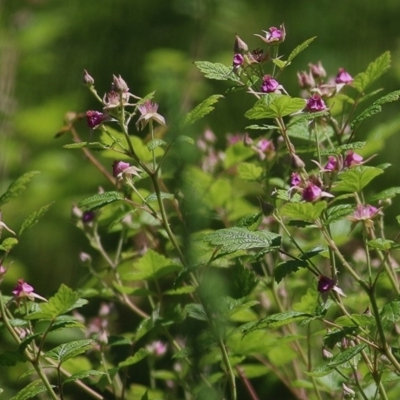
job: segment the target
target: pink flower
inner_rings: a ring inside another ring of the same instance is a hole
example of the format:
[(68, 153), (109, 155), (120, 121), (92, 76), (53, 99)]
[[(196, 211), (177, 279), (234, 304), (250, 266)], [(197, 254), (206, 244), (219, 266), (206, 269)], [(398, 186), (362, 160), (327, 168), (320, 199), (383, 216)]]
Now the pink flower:
[(260, 34), (255, 34), (255, 36), (257, 36), (261, 38), (265, 43), (270, 44), (277, 44), (283, 42), (285, 39), (286, 33), (285, 29), (284, 24), (281, 24), (279, 28), (279, 29), (275, 27), (270, 27), (268, 31), (263, 31), (265, 34), (265, 36), (259, 35)]
[(355, 211), (354, 211), (353, 215), (347, 217), (348, 219), (349, 220), (355, 224), (362, 221), (369, 228), (373, 228), (373, 223), (372, 219), (379, 215), (380, 211), (381, 210), (373, 206), (369, 205), (358, 204)]
[(14, 299), (19, 300), (25, 297), (31, 300), (32, 301), (34, 301), (34, 297), (42, 300), (47, 301), (46, 299), (39, 295), (35, 293), (34, 292), (34, 288), (23, 280), (24, 279), (19, 279), (16, 286), (15, 286), (13, 291), (12, 292), (14, 295)]
[(124, 176), (132, 175), (139, 176), (142, 171), (134, 166), (132, 166), (128, 163), (121, 161), (119, 161), (115, 160), (112, 166), (113, 170), (113, 176), (117, 178), (118, 179), (123, 179)]
[(278, 82), (279, 81), (277, 81), (269, 75), (265, 75), (263, 78), (263, 82), (261, 86), (261, 92), (267, 93), (271, 93), (276, 91), (279, 87), (280, 86)]
[(344, 68), (339, 68), (339, 71), (336, 77), (335, 82), (338, 84), (351, 84), (353, 81), (353, 79), (351, 75), (347, 72), (346, 72)]
[(312, 202), (320, 199), (322, 194), (322, 189), (316, 185), (310, 182), (309, 182), (307, 186), (303, 189), (302, 196), (303, 200), (307, 201), (308, 202)]
[(357, 166), (362, 164), (363, 158), (362, 156), (352, 151), (349, 151), (346, 156), (344, 162), (344, 166), (350, 168), (354, 166)]
[(324, 102), (319, 94), (315, 93), (307, 100), (306, 107), (309, 110), (307, 111), (314, 112), (323, 111), (327, 109), (327, 108)]
[(266, 155), (272, 156), (275, 149), (273, 142), (269, 140), (265, 139), (260, 139), (255, 148), (261, 160), (263, 160), (268, 156)]
[(166, 344), (161, 341), (154, 341), (154, 342), (146, 346), (146, 349), (151, 353), (157, 357), (161, 357), (162, 356), (166, 353), (167, 349), (167, 344)]
[(332, 290), (341, 295), (345, 297), (346, 297), (344, 293), (341, 288), (340, 288), (336, 285), (336, 281), (326, 276), (322, 275), (320, 275), (318, 279), (318, 283), (317, 288), (318, 292), (321, 293), (322, 297), (326, 300), (328, 296), (328, 293)]
[(233, 67), (236, 69), (240, 67), (244, 62), (244, 58), (243, 55), (238, 53), (239, 54), (235, 54), (233, 60)]
[(295, 187), (299, 186), (302, 181), (300, 174), (296, 172), (293, 172), (291, 175), (291, 179), (290, 183), (292, 187)]
[(334, 171), (338, 169), (338, 162), (337, 158), (333, 156), (329, 156), (328, 159), (328, 161), (324, 168), (325, 171)]
[(109, 116), (97, 111), (90, 110), (86, 112), (86, 114), (87, 124), (90, 129), (95, 129), (105, 121), (109, 120)]
[(137, 128), (139, 129), (139, 127), (144, 130), (144, 128), (150, 120), (153, 120), (161, 125), (166, 125), (165, 118), (158, 113), (157, 114), (158, 108), (158, 104), (148, 100), (138, 106), (138, 110), (140, 111), (141, 115), (137, 122), (136, 123)]

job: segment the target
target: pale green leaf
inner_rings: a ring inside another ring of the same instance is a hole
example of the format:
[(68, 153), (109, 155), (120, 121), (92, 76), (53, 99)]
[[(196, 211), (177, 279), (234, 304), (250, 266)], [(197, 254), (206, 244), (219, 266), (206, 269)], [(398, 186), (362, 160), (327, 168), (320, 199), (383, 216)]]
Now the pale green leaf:
[(20, 237), (22, 233), (27, 229), (31, 227), (36, 224), (39, 220), (49, 209), (53, 202), (42, 207), (38, 210), (30, 214), (28, 218), (24, 220), (18, 234), (19, 234)]
[(337, 192), (359, 192), (365, 187), (376, 177), (382, 174), (383, 170), (379, 168), (368, 166), (358, 166), (353, 168), (348, 169), (337, 176), (339, 180), (336, 185), (333, 186), (332, 191)]
[(164, 140), (160, 139), (154, 139), (150, 141), (146, 144), (146, 145), (149, 151), (152, 151), (156, 149), (157, 147), (161, 147), (167, 145), (167, 144)]
[[(156, 202), (158, 201), (158, 197), (156, 193), (153, 193), (151, 194), (145, 198), (145, 202), (148, 203), (152, 202)], [(172, 199), (175, 197), (174, 194), (162, 192), (160, 192), (159, 196), (162, 200), (167, 199)]]
[(220, 63), (214, 63), (206, 61), (196, 61), (194, 63), (199, 70), (203, 73), (206, 78), (217, 80), (231, 80), (239, 83), (240, 79), (233, 73), (232, 67), (227, 67)]
[(101, 208), (111, 203), (118, 201), (125, 199), (124, 198), (123, 194), (115, 191), (111, 191), (109, 192), (101, 193), (90, 197), (83, 200), (78, 203), (78, 207), (83, 211), (94, 210)]
[(298, 55), (308, 47), (310, 43), (316, 39), (316, 36), (315, 36), (308, 39), (296, 47), (295, 48), (290, 54), (287, 61), (288, 64), (292, 62), (294, 58)]
[(290, 218), (296, 220), (310, 221), (312, 222), (319, 218), (324, 210), (326, 209), (327, 205), (327, 201), (319, 201), (315, 203), (306, 202), (296, 203), (287, 203), (282, 207), (280, 211), (282, 215)]
[(11, 251), (14, 246), (18, 244), (18, 240), (17, 239), (12, 237), (8, 237), (1, 242), (0, 246), (0, 250), (6, 251), (7, 252)]
[(85, 142), (79, 142), (77, 143), (73, 143), (64, 145), (63, 147), (67, 149), (80, 149), (85, 148), (93, 150), (109, 150), (110, 148), (111, 147), (100, 142), (89, 142), (91, 143)]
[(257, 180), (261, 175), (263, 171), (263, 168), (252, 163), (243, 162), (238, 165), (237, 171), (239, 178), (244, 180), (253, 181)]
[(222, 95), (212, 95), (194, 108), (192, 111), (187, 114), (183, 122), (184, 126), (187, 126), (192, 124), (196, 121), (200, 119), (214, 110), (214, 106), (213, 105), (218, 102), (219, 99), (223, 97)]

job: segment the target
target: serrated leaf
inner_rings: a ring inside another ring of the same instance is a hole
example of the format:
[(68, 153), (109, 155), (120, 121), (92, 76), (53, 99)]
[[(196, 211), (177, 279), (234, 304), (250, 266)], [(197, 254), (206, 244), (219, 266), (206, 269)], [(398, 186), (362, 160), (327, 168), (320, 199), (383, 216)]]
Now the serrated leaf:
[(297, 98), (293, 98), (289, 96), (285, 95), (277, 95), (274, 97), (269, 96), (267, 102), (264, 101), (265, 96), (258, 101), (256, 103), (253, 108), (252, 108), (245, 113), (245, 117), (249, 119), (279, 118), (286, 116), (299, 111), (305, 107), (306, 103), (306, 99)]
[(31, 227), (36, 224), (39, 220), (49, 209), (54, 202), (52, 202), (42, 207), (38, 210), (29, 215), (27, 219), (25, 219), (19, 231), (19, 236), (27, 229)]
[(246, 130), (250, 129), (255, 130), (278, 130), (279, 128), (278, 126), (274, 125), (250, 125), (245, 127)]
[(12, 367), (16, 365), (17, 363), (21, 362), (25, 362), (27, 361), (23, 354), (18, 351), (13, 352), (11, 351), (6, 351), (8, 352), (1, 353), (0, 356), (0, 367)]
[(310, 221), (312, 222), (316, 220), (320, 217), (322, 213), (327, 207), (327, 201), (319, 201), (315, 203), (306, 202), (298, 203), (287, 203), (282, 207), (280, 211), (281, 215), (288, 217), (295, 220), (299, 220)]
[(380, 238), (376, 238), (378, 239), (371, 240), (367, 242), (368, 247), (371, 248), (383, 251), (387, 251), (394, 247), (399, 246), (399, 245), (394, 242), (395, 241)]
[(212, 95), (198, 105), (191, 111), (187, 114), (182, 125), (187, 126), (192, 124), (196, 121), (200, 119), (214, 110), (214, 109), (213, 105), (218, 102), (219, 99), (223, 97), (222, 95)]
[(194, 145), (195, 144), (194, 139), (186, 135), (180, 135), (175, 139), (174, 143), (186, 143), (192, 145)]
[(144, 348), (140, 348), (133, 356), (128, 357), (127, 359), (123, 361), (118, 364), (118, 368), (121, 368), (136, 364), (137, 363), (149, 355), (150, 351)]
[(367, 118), (377, 113), (382, 111), (381, 105), (386, 103), (395, 101), (399, 100), (400, 96), (400, 90), (396, 90), (384, 96), (377, 100), (369, 107), (353, 120), (351, 124), (351, 128), (353, 131), (357, 129), (360, 124)]
[(47, 303), (40, 303), (38, 311), (31, 313), (26, 316), (26, 319), (32, 320), (37, 319), (47, 319), (51, 320), (76, 308), (82, 306), (87, 303), (87, 301), (79, 298), (79, 294), (68, 287), (66, 285), (62, 284), (56, 294), (49, 299)]
[(263, 217), (262, 213), (258, 213), (242, 218), (237, 224), (238, 227), (243, 227), (248, 229), (254, 231), (258, 228), (262, 221), (262, 217)]
[(285, 277), (289, 274), (295, 272), (300, 268), (305, 268), (307, 267), (307, 263), (305, 261), (301, 260), (288, 260), (277, 265), (274, 270), (274, 277), (276, 282), (278, 283)]
[(164, 146), (168, 143), (161, 139), (156, 138), (158, 139), (154, 139), (148, 142), (146, 145), (149, 151), (153, 151), (154, 150), (158, 147)]
[[(10, 399), (11, 400), (26, 400), (30, 399), (39, 394), (47, 391), (47, 390), (45, 386), (42, 381), (42, 380), (39, 379), (30, 383), (17, 393), (18, 394)], [(55, 387), (52, 384), (51, 387)]]
[(77, 380), (81, 380), (92, 376), (98, 376), (105, 375), (105, 372), (96, 370), (85, 370), (87, 371), (82, 371), (78, 373), (74, 374), (67, 378), (63, 381), (63, 384), (73, 382)]
[[(145, 198), (145, 203), (154, 202), (158, 201), (158, 198), (156, 193), (153, 193), (151, 194)], [(167, 199), (172, 199), (175, 197), (174, 194), (162, 192), (160, 192), (160, 197), (162, 200)]]
[(293, 311), (286, 312), (274, 314), (262, 319), (256, 323), (245, 324), (250, 327), (245, 328), (241, 331), (246, 335), (257, 330), (263, 330), (267, 328), (278, 328), (284, 326), (293, 322), (299, 322), (314, 316), (308, 313)]
[(383, 170), (379, 168), (368, 166), (359, 166), (347, 170), (339, 174), (338, 177), (339, 181), (333, 186), (332, 191), (337, 192), (359, 192), (366, 186), (376, 177), (383, 173)]
[(106, 150), (110, 149), (110, 146), (108, 146), (100, 142), (80, 142), (78, 143), (73, 143), (64, 145), (63, 147), (67, 149), (80, 149), (85, 148), (95, 150)]
[(316, 36), (314, 36), (304, 41), (304, 42), (297, 46), (295, 48), (290, 54), (287, 61), (289, 63), (293, 61), (293, 59), (308, 47), (310, 43), (316, 39)]
[(400, 194), (400, 187), (394, 187), (387, 189), (372, 196), (369, 200), (371, 202), (375, 202), (381, 200), (389, 199), (394, 197), (399, 194)]
[(251, 231), (246, 228), (236, 227), (218, 230), (212, 233), (205, 235), (202, 240), (209, 243), (214, 246), (219, 247), (223, 253), (231, 253), (240, 250), (260, 248), (268, 248), (274, 245), (275, 247), (280, 241), (280, 235), (267, 231)]
[(16, 238), (10, 237), (5, 239), (4, 239), (0, 245), (0, 250), (6, 251), (7, 252), (11, 251), (14, 246), (18, 244), (18, 240)]
[(360, 73), (354, 77), (354, 82), (353, 80), (352, 86), (361, 93), (365, 91), (367, 87), (375, 81), (389, 69), (391, 62), (391, 56), (389, 51), (386, 52), (369, 64), (365, 72)]
[(79, 340), (66, 343), (60, 345), (45, 353), (45, 357), (48, 357), (55, 360), (60, 364), (68, 360), (77, 356), (77, 355), (85, 353), (86, 351), (92, 348), (93, 340), (89, 339), (85, 339), (83, 340)]
[(11, 183), (6, 191), (0, 198), (0, 207), (7, 203), (12, 199), (17, 197), (23, 193), (26, 189), (26, 184), (36, 175), (40, 173), (39, 171), (32, 171), (27, 173), (26, 173)]
[(208, 318), (203, 306), (199, 304), (190, 303), (185, 306), (185, 311), (188, 315), (191, 318), (203, 321), (208, 321)]
[(75, 317), (67, 315), (63, 315), (58, 317), (53, 321), (49, 330), (51, 332), (66, 328), (77, 328), (84, 329), (85, 325), (77, 319)]
[(303, 122), (315, 119), (321, 117), (329, 115), (329, 111), (322, 111), (318, 112), (314, 112), (312, 113), (307, 112), (293, 118), (291, 120), (287, 125), (287, 127), (290, 127)]
[(241, 179), (250, 181), (254, 181), (258, 179), (261, 175), (263, 171), (263, 168), (252, 163), (248, 163), (244, 162), (239, 164), (237, 169), (238, 177)]
[(143, 257), (133, 263), (132, 270), (131, 272), (121, 273), (121, 277), (123, 280), (132, 281), (154, 279), (158, 279), (170, 273), (179, 271), (183, 268), (175, 262), (170, 260), (161, 254), (158, 253), (151, 249), (149, 249)]
[(389, 321), (394, 323), (399, 321), (400, 319), (400, 301), (396, 300), (391, 302), (390, 302), (383, 307), (381, 311), (381, 315), (382, 321)]
[(349, 204), (342, 204), (340, 205), (330, 207), (327, 211), (327, 218), (325, 222), (326, 226), (332, 223), (342, 219), (347, 216), (353, 213), (355, 207)]
[(232, 67), (227, 67), (220, 63), (214, 63), (206, 61), (196, 61), (194, 63), (199, 70), (203, 73), (206, 78), (217, 80), (231, 80), (239, 83), (240, 79), (233, 73)]
[(117, 201), (123, 200), (124, 198), (123, 194), (115, 191), (109, 191), (111, 192), (100, 193), (85, 199), (79, 202), (78, 206), (82, 211), (86, 211), (99, 209), (107, 205)]
[(224, 169), (227, 169), (233, 166), (242, 162), (250, 157), (254, 155), (254, 151), (249, 147), (245, 146), (242, 142), (240, 142), (228, 147), (225, 153), (225, 158), (223, 162)]

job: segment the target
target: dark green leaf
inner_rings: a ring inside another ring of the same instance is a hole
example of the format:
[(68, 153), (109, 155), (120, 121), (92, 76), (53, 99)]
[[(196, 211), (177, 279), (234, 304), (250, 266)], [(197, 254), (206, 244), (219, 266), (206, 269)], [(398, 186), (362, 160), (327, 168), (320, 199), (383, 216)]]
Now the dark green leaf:
[(48, 357), (55, 360), (60, 364), (83, 353), (92, 348), (93, 340), (89, 339), (85, 339), (83, 340), (79, 340), (66, 343), (60, 345), (45, 353), (45, 357)]
[(343, 339), (349, 336), (357, 334), (359, 330), (359, 328), (355, 326), (349, 326), (339, 330), (333, 330), (327, 333), (324, 337), (323, 341), (325, 346), (326, 346), (331, 349), (333, 349), (336, 344), (341, 342), (342, 340)]
[(287, 275), (291, 273), (295, 272), (300, 268), (305, 268), (307, 267), (307, 263), (305, 261), (301, 260), (288, 260), (277, 265), (274, 270), (274, 277), (276, 282), (278, 283)]
[(175, 139), (174, 143), (184, 143), (192, 145), (194, 145), (195, 142), (194, 141), (192, 138), (186, 135), (180, 135)]
[(327, 211), (328, 216), (325, 222), (326, 226), (332, 223), (342, 219), (347, 216), (353, 213), (354, 209), (353, 205), (347, 204), (343, 204), (339, 205), (330, 207)]
[(262, 221), (262, 213), (258, 213), (242, 218), (237, 224), (237, 226), (240, 227), (246, 228), (252, 231), (254, 231), (258, 228)]
[(87, 371), (82, 371), (78, 373), (72, 375), (64, 380), (63, 384), (73, 382), (77, 380), (81, 380), (91, 376), (100, 376), (105, 374), (105, 372), (96, 370), (85, 370)]
[(365, 91), (367, 87), (375, 81), (389, 69), (391, 62), (391, 58), (390, 53), (388, 50), (384, 53), (374, 61), (369, 64), (365, 72), (360, 73), (354, 77), (354, 82), (353, 80), (352, 86), (361, 93)]
[(218, 102), (219, 99), (223, 97), (222, 95), (212, 95), (194, 108), (192, 111), (187, 114), (183, 122), (184, 126), (187, 126), (192, 124), (196, 121), (200, 119), (214, 110), (214, 106), (213, 105)]
[(280, 236), (275, 233), (267, 231), (251, 231), (246, 228), (236, 227), (218, 230), (203, 237), (202, 240), (207, 242), (216, 247), (220, 247), (221, 251), (225, 253), (230, 253), (239, 250), (259, 248), (268, 248), (274, 245), (278, 245), (278, 241), (280, 240)]
[(111, 203), (118, 201), (125, 199), (124, 198), (123, 194), (115, 191), (111, 191), (109, 192), (101, 193), (90, 197), (83, 200), (78, 203), (78, 207), (84, 211), (95, 210), (103, 207)]
[(185, 306), (185, 311), (188, 315), (190, 317), (199, 320), (203, 321), (207, 321), (209, 319), (208, 318), (203, 306), (199, 304), (190, 303)]
[(146, 348), (141, 348), (132, 356), (128, 357), (127, 359), (123, 361), (118, 364), (118, 368), (121, 368), (136, 364), (137, 363), (143, 359), (149, 354), (149, 350), (145, 349)]
[(400, 194), (400, 187), (394, 187), (387, 189), (372, 196), (369, 200), (371, 202), (375, 202), (381, 200), (389, 199), (394, 197), (399, 194)]
[(197, 66), (197, 67), (204, 75), (207, 78), (217, 80), (231, 80), (239, 83), (240, 79), (233, 73), (232, 67), (227, 67), (220, 63), (213, 63), (206, 61), (197, 61), (193, 63)]
[(30, 383), (17, 393), (18, 394), (10, 399), (11, 400), (27, 400), (32, 398), (39, 394), (47, 391), (47, 390), (43, 383), (41, 379), (39, 379)]
[(303, 260), (307, 260), (312, 258), (319, 254), (328, 250), (326, 247), (321, 246), (317, 246), (312, 249), (299, 255), (299, 258)]
[(32, 171), (27, 173), (26, 173), (20, 177), (10, 184), (10, 185), (6, 191), (0, 198), (0, 207), (7, 203), (12, 199), (17, 197), (23, 193), (26, 189), (26, 185), (33, 177), (39, 173), (39, 171)]
[(329, 115), (329, 111), (321, 111), (319, 112), (307, 113), (307, 112), (295, 117), (291, 119), (292, 120), (288, 123), (287, 127), (291, 127), (297, 125), (295, 124), (303, 123), (306, 121), (312, 120), (320, 117)]
[(29, 215), (29, 217), (23, 222), (21, 227), (19, 231), (19, 236), (27, 229), (31, 227), (36, 224), (39, 220), (49, 209), (53, 202), (42, 207), (38, 210)]
[(23, 354), (18, 351), (13, 352), (11, 351), (6, 351), (8, 352), (1, 353), (0, 356), (0, 367), (12, 367), (16, 365), (17, 363), (21, 362), (25, 362), (27, 361)]
[(358, 166), (347, 170), (343, 172), (338, 175), (339, 181), (333, 188), (332, 191), (337, 192), (360, 192), (371, 181), (376, 177), (383, 173), (383, 170), (379, 168), (368, 166)]

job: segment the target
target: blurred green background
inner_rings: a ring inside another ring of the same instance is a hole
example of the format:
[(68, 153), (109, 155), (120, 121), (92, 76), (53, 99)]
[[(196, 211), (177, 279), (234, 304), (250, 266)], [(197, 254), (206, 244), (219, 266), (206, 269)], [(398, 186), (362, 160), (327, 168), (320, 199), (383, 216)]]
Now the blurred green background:
[[(14, 262), (6, 281), (9, 286), (19, 277), (24, 277), (45, 297), (57, 289), (61, 282), (76, 288), (82, 276), (78, 255), (82, 251), (90, 251), (85, 239), (71, 221), (71, 205), (97, 192), (99, 185), (108, 191), (112, 187), (78, 151), (66, 150), (62, 146), (73, 141), (68, 133), (57, 140), (55, 135), (62, 126), (65, 112), (101, 108), (81, 83), (82, 72), (85, 67), (95, 79), (96, 87), (101, 95), (109, 89), (112, 74), (121, 74), (128, 83), (132, 93), (142, 96), (156, 89), (156, 101), (160, 103), (160, 111), (170, 123), (210, 94), (225, 92), (227, 85), (205, 81), (193, 65), (194, 60), (209, 60), (230, 65), (235, 32), (254, 49), (262, 44), (253, 34), (285, 22), (288, 37), (281, 50), (286, 56), (296, 45), (313, 36), (319, 36), (308, 50), (301, 54), (280, 81), (291, 94), (298, 94), (296, 71), (307, 69), (307, 63), (321, 60), (330, 75), (335, 75), (339, 67), (344, 67), (353, 75), (364, 70), (371, 61), (389, 49), (393, 54), (393, 68), (378, 82), (388, 91), (400, 88), (400, 36), (398, 21), (400, 2), (396, 0), (371, 1), (359, 0), (320, 1), (304, 0), (102, 0), (95, 1), (67, 0), (0, 0), (1, 23), (0, 28), (0, 192), (4, 191), (13, 179), (30, 170), (38, 170), (42, 173), (35, 177), (24, 197), (2, 208), (2, 219), (16, 231), (27, 215), (47, 203), (54, 202), (50, 212), (34, 228), (28, 231), (10, 259)], [(230, 95), (219, 103), (216, 110), (207, 122), (220, 138), (227, 133), (241, 132), (248, 123), (242, 116), (252, 101), (241, 93)], [(370, 129), (381, 130), (381, 123), (389, 121), (392, 134), (400, 128), (399, 105), (394, 103), (387, 106), (384, 112), (361, 126), (359, 139)], [(392, 135), (384, 152), (377, 160), (396, 164), (398, 157), (397, 137)], [(385, 180), (380, 180), (381, 187), (396, 186), (398, 177), (398, 164), (385, 173)], [(399, 204), (394, 202), (389, 215), (400, 214)], [(90, 132), (82, 122), (80, 132), (84, 139)], [(104, 158), (104, 164), (111, 169), (112, 160)], [(199, 135), (203, 128), (198, 126), (191, 134)]]

